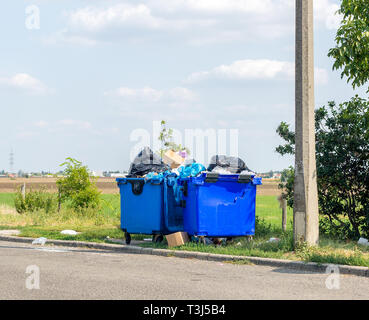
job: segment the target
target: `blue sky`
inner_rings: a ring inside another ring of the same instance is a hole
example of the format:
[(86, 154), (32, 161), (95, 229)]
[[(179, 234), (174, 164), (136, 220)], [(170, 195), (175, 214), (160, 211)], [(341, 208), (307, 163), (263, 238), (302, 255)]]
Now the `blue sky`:
[[(58, 166), (68, 155), (77, 158), (94, 170), (127, 170), (130, 162), (130, 153), (136, 142), (129, 139), (132, 131), (140, 128), (152, 131), (153, 121), (167, 120), (169, 126), (177, 129), (184, 134), (184, 129), (239, 129), (239, 154), (250, 168), (258, 172), (282, 169), (294, 163), (291, 157), (281, 157), (273, 151), (281, 141), (275, 131), (281, 121), (294, 123), (294, 0), (145, 0), (139, 1), (85, 0), (46, 0), (22, 1), (2, 1), (0, 8), (0, 102), (1, 110), (0, 169), (9, 170), (9, 152), (13, 147), (15, 155), (15, 169), (28, 171), (59, 170)], [(339, 102), (347, 100), (356, 93), (363, 94), (363, 90), (354, 92), (338, 72), (332, 72), (332, 61), (326, 56), (333, 43), (339, 19), (335, 14), (339, 0), (315, 0), (315, 31), (316, 105), (321, 106), (331, 100)], [(35, 12), (30, 5), (35, 5), (39, 11), (39, 28), (29, 29), (29, 19)]]

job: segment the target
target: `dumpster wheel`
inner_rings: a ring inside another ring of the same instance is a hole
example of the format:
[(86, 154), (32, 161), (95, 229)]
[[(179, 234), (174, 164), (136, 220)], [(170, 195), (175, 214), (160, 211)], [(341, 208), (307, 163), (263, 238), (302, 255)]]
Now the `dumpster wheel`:
[(153, 234), (152, 242), (155, 243), (161, 243), (164, 239), (163, 235), (159, 234), (155, 234), (154, 236)]
[(131, 242), (131, 237), (130, 233), (126, 232), (125, 233), (125, 241), (128, 246)]

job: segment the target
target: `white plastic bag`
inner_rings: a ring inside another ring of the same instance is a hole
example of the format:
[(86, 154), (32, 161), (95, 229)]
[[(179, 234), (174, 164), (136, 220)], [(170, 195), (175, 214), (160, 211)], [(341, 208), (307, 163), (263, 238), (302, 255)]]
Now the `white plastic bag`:
[(61, 234), (66, 235), (76, 235), (79, 233), (73, 230), (64, 230), (60, 232)]
[(46, 243), (47, 239), (48, 238), (41, 237), (36, 239), (32, 242), (32, 245), (44, 245)]
[(362, 245), (369, 246), (369, 242), (368, 239), (364, 238), (360, 238), (358, 242), (358, 244)]

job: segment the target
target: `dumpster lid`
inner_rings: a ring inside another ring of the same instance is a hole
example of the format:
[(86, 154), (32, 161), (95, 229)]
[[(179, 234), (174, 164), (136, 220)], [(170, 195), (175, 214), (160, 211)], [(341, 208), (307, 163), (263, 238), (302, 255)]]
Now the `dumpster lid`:
[(163, 176), (152, 176), (154, 177), (150, 177), (150, 179), (140, 178), (117, 178), (116, 181), (118, 185), (122, 184), (126, 184), (128, 182), (140, 181), (144, 181), (144, 183), (159, 184), (160, 184), (163, 182), (164, 178)]
[(216, 183), (217, 181), (228, 182), (248, 183), (252, 182), (255, 185), (261, 185), (262, 183), (262, 179), (261, 177), (257, 177), (253, 174), (220, 174), (212, 172), (205, 172), (198, 176), (199, 177), (186, 178), (182, 179), (185, 180), (192, 179), (193, 182), (201, 184), (206, 183)]

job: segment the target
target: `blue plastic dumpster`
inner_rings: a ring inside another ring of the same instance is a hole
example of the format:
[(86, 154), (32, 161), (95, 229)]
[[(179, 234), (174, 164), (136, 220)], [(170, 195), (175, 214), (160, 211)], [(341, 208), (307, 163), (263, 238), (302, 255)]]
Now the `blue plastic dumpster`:
[(256, 192), (256, 186), (261, 184), (261, 178), (257, 178), (251, 175), (221, 175), (214, 173), (204, 173), (199, 176), (181, 179), (179, 182), (182, 186), (183, 198), (183, 207), (184, 231), (191, 235), (202, 237), (225, 237), (229, 238), (241, 236), (251, 236), (255, 234), (255, 214)]
[(153, 235), (153, 241), (158, 242), (163, 241), (163, 235), (183, 230), (183, 217), (182, 208), (178, 207), (173, 197), (173, 187), (167, 184), (167, 179), (163, 177), (153, 178), (149, 180), (141, 178), (117, 178), (116, 180), (120, 189), (121, 203), (121, 228), (125, 233), (125, 238), (128, 245), (131, 241), (131, 234), (149, 234)]

